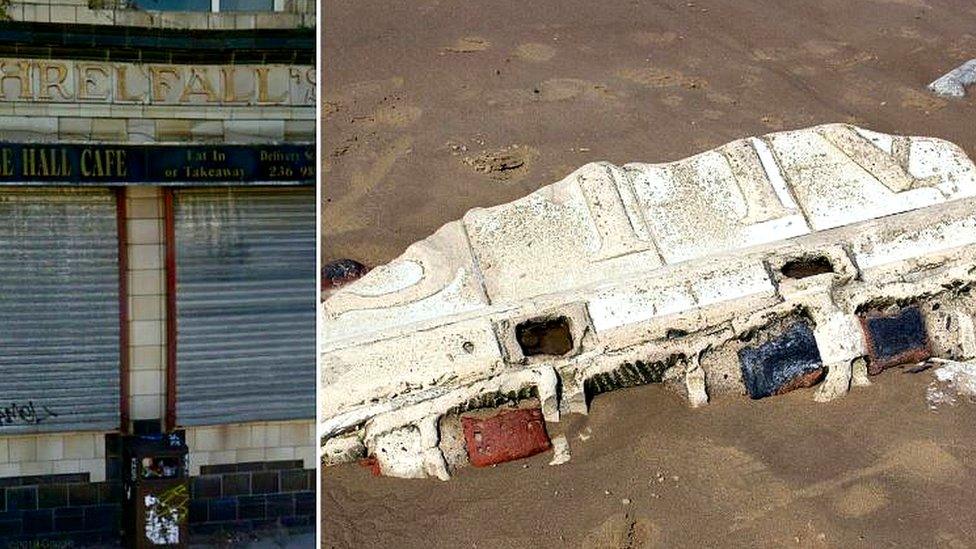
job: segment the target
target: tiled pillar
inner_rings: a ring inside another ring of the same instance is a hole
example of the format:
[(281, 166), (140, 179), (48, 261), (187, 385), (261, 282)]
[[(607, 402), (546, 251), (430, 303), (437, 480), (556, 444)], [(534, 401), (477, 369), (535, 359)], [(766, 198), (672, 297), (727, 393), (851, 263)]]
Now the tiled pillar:
[(163, 417), (165, 402), (165, 277), (163, 211), (162, 193), (159, 187), (133, 186), (125, 189), (127, 211), (128, 259), (130, 354), (130, 416), (131, 420), (158, 419)]

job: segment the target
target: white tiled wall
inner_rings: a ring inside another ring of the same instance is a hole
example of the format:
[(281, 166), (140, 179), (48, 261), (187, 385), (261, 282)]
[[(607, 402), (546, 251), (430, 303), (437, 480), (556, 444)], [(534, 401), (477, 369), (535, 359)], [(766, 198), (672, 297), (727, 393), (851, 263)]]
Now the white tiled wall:
[(300, 421), (248, 423), (186, 428), (187, 443), (190, 449), (190, 475), (200, 475), (200, 466), (260, 461), (303, 460), (303, 468), (310, 469), (315, 468), (315, 425), (313, 419)]
[(104, 432), (85, 432), (68, 434), (59, 433), (40, 435), (13, 436), (0, 438), (0, 478), (7, 477), (76, 473), (89, 473), (91, 482), (105, 481), (105, 445)]
[(128, 257), (130, 352), (130, 415), (133, 420), (162, 418), (165, 407), (165, 348), (166, 344), (164, 238), (162, 191), (159, 187), (133, 186), (125, 189), (127, 211)]

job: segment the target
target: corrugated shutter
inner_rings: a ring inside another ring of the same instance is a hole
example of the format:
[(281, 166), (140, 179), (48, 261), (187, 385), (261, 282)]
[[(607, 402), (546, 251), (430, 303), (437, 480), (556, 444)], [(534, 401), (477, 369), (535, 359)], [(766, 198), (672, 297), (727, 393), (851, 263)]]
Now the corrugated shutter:
[(177, 274), (177, 422), (181, 425), (199, 425), (243, 421), (314, 418), (315, 384), (315, 193), (313, 187), (281, 187), (277, 188), (237, 188), (179, 189), (174, 191), (174, 210)]
[(0, 434), (77, 430), (113, 430), (119, 428), (119, 369), (118, 250), (115, 194), (107, 188), (73, 188), (0, 187)]

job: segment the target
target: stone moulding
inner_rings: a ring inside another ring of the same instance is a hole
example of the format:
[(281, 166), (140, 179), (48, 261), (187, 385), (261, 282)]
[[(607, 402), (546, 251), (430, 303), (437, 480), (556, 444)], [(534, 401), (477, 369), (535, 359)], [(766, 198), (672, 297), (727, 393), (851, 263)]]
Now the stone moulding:
[[(962, 360), (976, 356), (975, 305), (968, 292), (976, 280), (976, 166), (957, 145), (930, 137), (891, 136), (839, 123), (737, 140), (721, 147), (670, 164), (587, 164), (574, 173), (515, 202), (473, 210), (411, 246), (398, 259), (339, 289), (321, 305), (321, 369), (318, 411), (326, 465), (371, 455), (382, 473), (395, 476), (449, 478), (451, 469), (464, 464), (454, 447), (459, 433), (446, 432), (442, 418), (486, 403), (537, 398), (546, 424), (558, 422), (562, 413), (586, 413), (592, 393), (657, 381), (687, 397), (692, 406), (702, 406), (715, 394), (745, 395), (744, 368), (750, 375), (772, 375), (755, 398), (817, 383), (813, 398), (824, 402), (867, 382), (868, 365), (880, 359), (866, 340), (904, 353), (898, 356), (922, 356), (922, 352)], [(891, 318), (922, 318), (921, 333), (910, 333), (906, 341), (924, 341), (919, 349), (898, 347), (898, 332), (921, 328), (885, 325), (886, 333), (865, 333), (864, 315), (889, 315)], [(784, 379), (778, 360), (800, 364), (800, 379)], [(760, 357), (752, 370), (739, 361)], [(802, 362), (789, 358), (802, 346)]]

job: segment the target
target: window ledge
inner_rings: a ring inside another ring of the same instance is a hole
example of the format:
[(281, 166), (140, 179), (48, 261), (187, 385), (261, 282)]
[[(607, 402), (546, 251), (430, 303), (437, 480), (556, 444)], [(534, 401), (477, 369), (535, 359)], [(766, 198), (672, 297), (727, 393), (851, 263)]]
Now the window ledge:
[(67, 23), (195, 30), (229, 30), (311, 28), (315, 26), (315, 5), (313, 1), (303, 0), (285, 0), (284, 11), (248, 12), (203, 12), (147, 11), (129, 8), (117, 8), (91, 9), (87, 0), (68, 0), (42, 1), (36, 2), (12, 2), (7, 8), (7, 13), (13, 21), (44, 23)]

